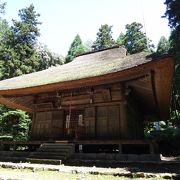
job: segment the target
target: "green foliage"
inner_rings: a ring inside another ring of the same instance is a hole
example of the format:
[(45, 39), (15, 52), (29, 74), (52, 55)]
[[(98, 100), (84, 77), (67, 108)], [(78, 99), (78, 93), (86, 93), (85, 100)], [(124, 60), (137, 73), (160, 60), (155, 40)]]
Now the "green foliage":
[[(171, 110), (171, 121), (174, 127), (176, 127), (176, 126), (180, 127), (180, 111), (176, 109), (178, 108), (177, 107), (173, 107), (174, 109), (175, 110)], [(176, 102), (172, 104), (172, 106), (178, 103), (180, 103), (180, 101), (178, 102)]]
[(166, 17), (168, 18), (170, 27), (172, 28), (176, 28), (180, 26), (180, 10), (179, 12), (180, 6), (180, 1), (178, 0), (165, 0), (166, 9), (165, 16)]
[(5, 35), (3, 37), (3, 43), (0, 50), (0, 58), (3, 63), (2, 73), (3, 75), (2, 79), (6, 79), (7, 78), (29, 73), (34, 72), (38, 69), (39, 65), (39, 61), (35, 46), (37, 42), (37, 37), (40, 35), (39, 30), (37, 27), (40, 23), (38, 21), (39, 14), (37, 14), (35, 10), (33, 5), (28, 6), (30, 7), (20, 10), (19, 13), (20, 21), (14, 20), (13, 21), (13, 26), (11, 26), (9, 31), (7, 31)]
[(126, 30), (126, 32), (123, 36), (123, 34), (120, 34), (120, 36), (117, 41), (118, 41), (118, 44), (123, 45), (124, 45), (127, 50), (127, 51), (129, 54), (133, 54), (138, 53), (144, 51), (152, 51), (152, 48), (154, 48), (154, 45), (150, 43), (152, 42), (146, 37), (146, 34), (142, 32), (142, 28), (143, 28), (142, 24), (136, 22), (132, 22), (134, 23), (128, 24), (125, 26)]
[[(170, 38), (170, 48), (169, 53), (175, 57), (176, 62), (175, 67), (175, 71), (173, 79), (172, 97), (171, 102), (171, 119), (176, 122), (176, 124), (179, 128), (180, 126), (180, 116), (178, 116), (178, 112), (180, 112), (180, 43), (179, 45), (180, 39), (180, 30), (176, 30), (176, 29), (172, 31)], [(176, 120), (173, 119), (175, 118)]]
[(0, 117), (0, 125), (1, 129), (0, 130), (1, 138), (6, 136), (6, 138), (8, 137), (12, 137), (14, 141), (15, 140), (27, 140), (28, 138), (28, 133), (31, 120), (30, 119), (28, 115), (24, 112), (20, 110), (10, 110), (12, 111), (4, 112)]
[(53, 53), (45, 46), (39, 46), (37, 50), (38, 52), (38, 57), (40, 61), (39, 64), (39, 69), (37, 70), (41, 70), (48, 69), (50, 67), (54, 66), (61, 65), (64, 63), (64, 58), (61, 56), (57, 54)]
[(92, 48), (93, 42), (92, 40), (87, 40), (84, 44), (85, 52), (89, 52), (93, 50)]
[(74, 39), (73, 42), (72, 42), (67, 55), (65, 59), (65, 63), (71, 62), (76, 56), (80, 54), (85, 52), (85, 48), (82, 43), (82, 41), (79, 35), (77, 34)]
[[(165, 121), (160, 121), (159, 124), (159, 130), (157, 130), (155, 125), (153, 122), (149, 122), (145, 127), (144, 134), (146, 139), (151, 139), (156, 141), (159, 145), (159, 153), (165, 154), (168, 155), (180, 155), (180, 140), (179, 142), (180, 136), (180, 129), (175, 127), (173, 122), (169, 121), (163, 122)], [(179, 114), (180, 116), (180, 113)]]
[(99, 29), (99, 32), (97, 33), (97, 37), (95, 42), (93, 43), (92, 47), (94, 50), (98, 50), (110, 47), (115, 45), (115, 42), (113, 38), (112, 37), (112, 26), (110, 26), (106, 24), (102, 25), (101, 26)]
[(121, 32), (119, 36), (116, 41), (117, 44), (120, 45), (124, 45), (124, 41), (125, 35)]
[(165, 2), (166, 8), (165, 17), (168, 18), (169, 22), (169, 26), (170, 26), (172, 30), (170, 38), (170, 48), (169, 53), (173, 55), (175, 57), (176, 61), (175, 71), (174, 76), (173, 86), (172, 99), (172, 103), (171, 110), (172, 110), (171, 114), (171, 118), (174, 119), (174, 117), (176, 118), (176, 122), (178, 127), (180, 127), (180, 118), (177, 113), (178, 112), (180, 111), (180, 42), (180, 10), (179, 12), (180, 6), (180, 1), (178, 0), (166, 0)]
[(169, 51), (170, 46), (169, 41), (165, 38), (167, 37), (162, 36), (159, 41), (157, 47), (157, 51), (156, 52), (160, 55), (167, 54)]
[(6, 20), (2, 19), (0, 19), (0, 44), (4, 43), (3, 42), (2, 43), (3, 39), (10, 29), (10, 28)]
[(180, 130), (178, 129), (177, 129), (170, 127), (171, 128), (167, 128), (159, 131), (153, 130), (155, 131), (150, 131), (149, 136), (148, 138), (153, 139), (160, 141), (164, 140), (169, 141), (176, 140), (174, 139), (179, 139), (180, 137)]

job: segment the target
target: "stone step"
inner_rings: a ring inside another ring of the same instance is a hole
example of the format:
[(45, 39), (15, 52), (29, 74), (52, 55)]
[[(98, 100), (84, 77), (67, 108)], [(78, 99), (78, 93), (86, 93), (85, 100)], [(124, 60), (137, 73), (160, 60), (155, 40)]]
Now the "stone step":
[(32, 154), (31, 152), (31, 157), (32, 155), (36, 155), (39, 156), (37, 155), (41, 156), (45, 155), (50, 156), (58, 156), (58, 155), (62, 156), (66, 156), (67, 154), (67, 152), (58, 152), (60, 153), (52, 152), (33, 152)]
[(42, 164), (46, 164), (61, 165), (62, 164), (62, 160), (60, 159), (55, 160), (57, 159), (46, 159), (32, 158), (26, 158), (26, 161), (32, 163)]
[(36, 150), (39, 151), (43, 151), (52, 152), (50, 151), (58, 152), (67, 151), (71, 151), (72, 149), (56, 148), (40, 148)]
[(51, 151), (49, 150), (54, 151), (63, 151), (61, 150), (65, 151), (69, 151), (74, 150), (74, 148), (60, 147), (56, 148), (50, 147), (42, 147), (38, 148), (39, 151), (43, 150), (42, 151), (47, 150)]
[(61, 155), (57, 156), (53, 156), (41, 155), (31, 155), (33, 156), (29, 156), (29, 158), (42, 159), (51, 159), (60, 160), (64, 160), (67, 158), (64, 156), (59, 156)]
[(6, 156), (4, 157), (0, 157), (0, 161), (5, 162), (25, 162), (26, 161), (26, 157), (17, 157), (13, 156), (13, 157)]
[(51, 143), (45, 143), (41, 145), (46, 146), (51, 146), (55, 147), (59, 146), (63, 147), (64, 146), (69, 147), (73, 147), (75, 145), (73, 144), (57, 144), (53, 143), (55, 144)]
[(39, 149), (35, 152), (40, 152), (45, 153), (45, 152), (49, 153), (53, 152), (55, 153), (59, 153), (66, 152), (68, 154), (69, 153), (70, 154), (74, 153), (74, 150), (72, 149)]
[(20, 152), (16, 151), (0, 151), (0, 157), (24, 157), (29, 156), (30, 152), (24, 152), (18, 151)]
[(62, 159), (64, 160), (71, 156), (74, 152), (74, 144), (57, 144), (49, 143), (45, 143), (41, 145), (39, 149), (35, 152), (31, 153), (31, 156), (30, 154), (29, 158), (42, 159)]

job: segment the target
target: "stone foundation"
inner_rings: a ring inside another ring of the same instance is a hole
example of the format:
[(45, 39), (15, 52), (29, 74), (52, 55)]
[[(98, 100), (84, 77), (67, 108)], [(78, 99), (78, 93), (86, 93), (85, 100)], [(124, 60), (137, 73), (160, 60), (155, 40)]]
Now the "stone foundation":
[(74, 159), (85, 160), (107, 160), (124, 161), (130, 161), (134, 162), (145, 161), (161, 161), (160, 154), (139, 154), (141, 155), (135, 154), (127, 154), (111, 153), (75, 153), (73, 157)]

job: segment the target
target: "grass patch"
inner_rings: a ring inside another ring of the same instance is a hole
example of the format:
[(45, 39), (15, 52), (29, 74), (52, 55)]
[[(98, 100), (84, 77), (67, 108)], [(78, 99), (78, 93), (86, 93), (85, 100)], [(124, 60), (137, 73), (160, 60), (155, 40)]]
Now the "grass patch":
[[(38, 179), (45, 180), (51, 180), (49, 179), (58, 180), (125, 180), (132, 179), (132, 178), (123, 177), (108, 175), (99, 175), (85, 174), (81, 174), (65, 173), (54, 171), (41, 170), (33, 172), (33, 170), (27, 169), (20, 169), (4, 168), (0, 168), (0, 179), (14, 179), (12, 180), (26, 179), (31, 180), (29, 179), (36, 180), (40, 180)], [(164, 178), (136, 178), (134, 177), (133, 179), (140, 179), (157, 180), (161, 180)]]

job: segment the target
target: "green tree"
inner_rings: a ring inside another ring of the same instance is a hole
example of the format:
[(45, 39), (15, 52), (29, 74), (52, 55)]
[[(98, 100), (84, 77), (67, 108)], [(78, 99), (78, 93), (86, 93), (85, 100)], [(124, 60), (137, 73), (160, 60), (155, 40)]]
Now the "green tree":
[(85, 52), (88, 52), (94, 50), (92, 49), (93, 41), (91, 40), (87, 40), (84, 44)]
[[(6, 20), (1, 17), (3, 16), (0, 16), (0, 51), (3, 50), (3, 45), (4, 41), (3, 43), (3, 38), (7, 33), (9, 29), (9, 26)], [(2, 3), (0, 0), (0, 15), (6, 14), (5, 13), (5, 9), (6, 3)], [(0, 57), (0, 80), (3, 75), (2, 69), (3, 67), (3, 61), (1, 59)]]
[(37, 14), (35, 10), (33, 5), (30, 5), (30, 6), (26, 8), (19, 11), (19, 13), (20, 21), (14, 20), (13, 21), (13, 26), (10, 27), (10, 31), (8, 31), (3, 39), (3, 47), (0, 52), (0, 57), (4, 62), (3, 67), (3, 79), (16, 76), (33, 72), (37, 71), (37, 70), (39, 66), (39, 61), (35, 46), (37, 42), (37, 38), (40, 34), (37, 26), (41, 23), (38, 20), (39, 14)]
[(180, 116), (178, 116), (178, 115), (180, 111), (180, 42), (180, 10), (179, 12), (180, 6), (180, 1), (178, 0), (167, 0), (165, 1), (166, 9), (165, 15), (164, 17), (168, 18), (169, 22), (169, 25), (172, 31), (171, 33), (170, 40), (170, 48), (169, 52), (175, 57), (176, 61), (175, 71), (174, 78), (173, 86), (172, 99), (172, 103), (171, 110), (172, 110), (171, 114), (172, 116), (170, 117), (175, 117), (177, 126), (180, 127)]
[[(37, 37), (39, 36), (39, 31), (37, 27), (39, 23), (37, 19), (40, 15), (35, 12), (33, 4), (28, 7), (19, 11), (20, 21), (13, 20), (13, 24), (10, 28), (6, 21), (0, 18), (0, 75), (0, 79), (4, 79), (31, 72), (36, 71), (39, 67), (39, 63), (38, 56), (36, 48)], [(28, 136), (28, 132), (30, 121), (30, 116), (23, 111), (15, 110), (10, 109), (0, 104), (0, 136), (6, 136), (12, 137), (13, 140), (27, 140)], [(1, 10), (1, 4), (0, 7)]]
[(116, 41), (117, 44), (120, 45), (124, 45), (124, 41), (125, 35), (121, 32), (119, 36)]
[[(7, 33), (9, 32), (10, 28), (6, 20), (0, 18), (0, 52), (3, 52), (4, 50), (4, 41), (3, 40)], [(0, 61), (0, 79), (2, 79), (3, 75), (3, 68), (4, 62), (1, 58)]]
[(179, 12), (180, 6), (180, 1), (178, 0), (165, 0), (165, 3), (163, 3), (167, 6), (166, 7), (165, 17), (168, 18), (170, 27), (173, 29), (177, 29), (175, 28), (180, 27), (180, 10)]
[(145, 33), (141, 31), (143, 27), (142, 24), (136, 22), (132, 22), (134, 23), (128, 24), (125, 26), (126, 30), (126, 33), (124, 35), (124, 39), (122, 35), (121, 36), (122, 42), (126, 49), (129, 54), (133, 54), (138, 53), (144, 51), (149, 51), (153, 49), (150, 49), (154, 47), (154, 45), (152, 45), (150, 40), (147, 38)]
[(84, 47), (81, 39), (79, 34), (77, 34), (74, 39), (70, 46), (70, 47), (68, 51), (68, 53), (65, 59), (65, 63), (69, 63), (70, 62), (78, 55), (85, 52), (85, 47)]
[(40, 61), (39, 64), (39, 69), (37, 70), (41, 70), (48, 69), (50, 67), (54, 66), (61, 65), (64, 63), (64, 57), (50, 51), (47, 47), (47, 46), (42, 45), (37, 48), (38, 53), (38, 57)]
[(92, 47), (94, 50), (98, 50), (114, 46), (115, 44), (115, 42), (113, 38), (112, 37), (112, 26), (110, 26), (106, 24), (102, 25), (101, 26), (99, 29), (99, 32), (97, 33), (97, 37), (92, 46)]
[(170, 48), (169, 42), (166, 38), (165, 36), (162, 36), (159, 41), (157, 47), (157, 51), (156, 51), (159, 55), (166, 54), (169, 52), (169, 46)]

